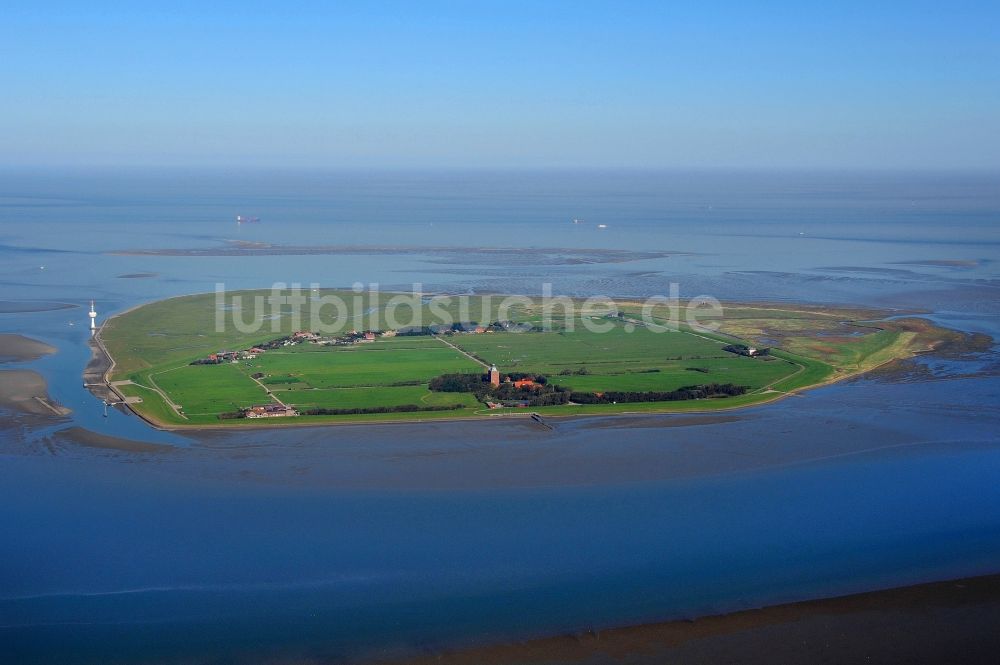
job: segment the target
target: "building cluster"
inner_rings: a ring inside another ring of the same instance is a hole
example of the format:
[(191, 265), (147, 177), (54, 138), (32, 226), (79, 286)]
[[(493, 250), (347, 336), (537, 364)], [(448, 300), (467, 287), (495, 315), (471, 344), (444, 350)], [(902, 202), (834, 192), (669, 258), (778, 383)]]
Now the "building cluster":
[(251, 360), (257, 358), (260, 354), (264, 353), (266, 349), (258, 347), (254, 347), (249, 349), (234, 351), (224, 350), (212, 353), (205, 357), (192, 362), (193, 365), (206, 364), (236, 363), (240, 360)]
[(362, 331), (353, 330), (342, 335), (325, 337), (313, 332), (305, 331), (300, 331), (292, 334), (291, 340), (293, 343), (306, 342), (324, 346), (331, 345), (349, 345), (374, 342), (379, 337), (392, 337), (396, 335), (396, 331), (374, 331), (372, 330)]
[(281, 404), (266, 404), (264, 405), (256, 405), (243, 409), (243, 415), (247, 418), (261, 418), (280, 417), (299, 416), (298, 412), (294, 408)]
[(514, 375), (518, 378), (507, 375), (502, 378), (498, 369), (495, 364), (489, 367), (486, 373), (485, 379), (494, 388), (504, 387), (505, 391), (497, 391), (509, 393), (511, 388), (518, 392), (511, 395), (506, 399), (490, 399), (485, 402), (488, 408), (495, 409), (506, 407), (529, 407), (533, 401), (525, 395), (531, 395), (533, 391), (543, 390), (545, 379), (526, 375)]
[(373, 342), (378, 337), (392, 337), (396, 335), (396, 331), (379, 332), (375, 331), (353, 331), (337, 337), (324, 337), (316, 333), (308, 331), (297, 331), (288, 336), (266, 342), (257, 347), (236, 351), (222, 350), (192, 362), (193, 365), (209, 364), (236, 363), (241, 360), (251, 360), (268, 351), (303, 343), (309, 343), (321, 345), (347, 345)]

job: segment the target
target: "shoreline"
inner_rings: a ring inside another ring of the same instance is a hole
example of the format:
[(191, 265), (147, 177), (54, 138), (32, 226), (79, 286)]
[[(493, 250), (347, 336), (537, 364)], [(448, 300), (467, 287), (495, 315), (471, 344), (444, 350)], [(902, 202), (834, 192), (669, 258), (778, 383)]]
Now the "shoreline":
[(606, 663), (655, 664), (667, 662), (760, 664), (816, 662), (939, 662), (994, 663), (1000, 640), (1000, 573), (938, 581), (762, 607), (715, 615), (569, 633), (520, 641), (449, 648), (422, 647), (419, 655), (374, 655), (354, 661), (368, 665), (537, 665), (556, 663), (602, 664)]
[(57, 352), (56, 348), (38, 340), (17, 334), (3, 333), (0, 337), (0, 408), (22, 416), (45, 419), (63, 419), (73, 411), (57, 403), (48, 393), (48, 383), (41, 374), (31, 369), (23, 368), (5, 368), (5, 364), (29, 362)]
[[(891, 363), (934, 351), (934, 347), (914, 351), (903, 357), (893, 357), (866, 368), (833, 375), (814, 384), (786, 391), (771, 391), (760, 394), (761, 398), (750, 403), (708, 408), (677, 408), (678, 402), (665, 402), (675, 408), (610, 411), (606, 413), (572, 413), (562, 414), (540, 413), (534, 411), (417, 418), (356, 418), (338, 416), (336, 420), (314, 420), (289, 422), (285, 419), (260, 419), (265, 422), (242, 423), (194, 424), (188, 425), (163, 422), (132, 407), (124, 395), (117, 390), (110, 378), (116, 363), (101, 338), (105, 325), (117, 318), (147, 305), (204, 294), (180, 294), (175, 296), (141, 303), (128, 308), (105, 319), (88, 342), (94, 355), (84, 371), (84, 384), (95, 397), (107, 400), (109, 395), (116, 403), (141, 419), (154, 429), (167, 432), (232, 431), (261, 431), (278, 428), (329, 427), (367, 425), (393, 425), (479, 421), (525, 420), (564, 421), (597, 418), (617, 418), (656, 417), (676, 415), (707, 415), (737, 411), (772, 404), (789, 397), (798, 396), (807, 391), (831, 385), (866, 374)], [(884, 314), (888, 317), (911, 316), (919, 319), (919, 314), (909, 310), (892, 314), (893, 310), (850, 305), (843, 306), (795, 303), (804, 312), (828, 312), (831, 308), (838, 311), (873, 314)], [(732, 307), (746, 307), (782, 309), (778, 303), (764, 300), (757, 303), (727, 302), (722, 304)], [(88, 383), (88, 370), (92, 380), (100, 370), (100, 382)], [(621, 298), (622, 302), (633, 302), (628, 298)]]
[(27, 369), (0, 369), (0, 408), (24, 416), (46, 419), (63, 419), (73, 411), (57, 403), (49, 395), (47, 381), (40, 373)]

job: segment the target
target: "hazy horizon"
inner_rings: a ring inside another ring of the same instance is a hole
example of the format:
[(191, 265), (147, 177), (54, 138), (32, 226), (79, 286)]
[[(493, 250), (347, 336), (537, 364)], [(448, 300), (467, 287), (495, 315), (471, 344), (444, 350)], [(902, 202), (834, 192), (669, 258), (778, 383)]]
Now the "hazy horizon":
[(780, 2), (761, 9), (727, 1), (709, 8), (671, 8), (654, 2), (588, 3), (384, 2), (337, 8), (308, 3), (292, 10), (255, 2), (133, 7), (115, 2), (6, 6), (0, 37), (6, 67), (0, 73), (5, 102), (0, 108), (0, 164), (4, 167), (181, 167), (311, 169), (563, 168), (849, 170), (1000, 170), (1000, 44), (992, 31), (1000, 12), (994, 4), (973, 1), (959, 8), (916, 3), (841, 3), (831, 8)]

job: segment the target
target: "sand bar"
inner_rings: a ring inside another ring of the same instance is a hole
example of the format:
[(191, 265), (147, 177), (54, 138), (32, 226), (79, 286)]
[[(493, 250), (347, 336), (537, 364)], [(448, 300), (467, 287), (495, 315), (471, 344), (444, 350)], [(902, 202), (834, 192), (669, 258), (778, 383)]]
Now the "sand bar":
[(0, 300), (0, 314), (5, 313), (23, 313), (51, 311), (65, 309), (75, 308), (79, 306), (75, 304), (57, 302), (37, 301), (16, 301)]
[(429, 651), (419, 657), (397, 660), (375, 659), (370, 663), (417, 665), (535, 665), (558, 663), (651, 665), (665, 663), (741, 663), (745, 664), (870, 662), (945, 663), (995, 663), (1000, 644), (1000, 574), (945, 582), (932, 583), (826, 599), (781, 605), (691, 620), (682, 620), (536, 639), (520, 643), (478, 647), (453, 651)]
[(18, 370), (0, 370), (0, 408), (24, 414), (60, 417), (70, 414), (71, 410), (61, 406), (50, 400), (45, 379), (39, 373), (29, 370), (16, 369)]
[(93, 431), (78, 426), (74, 426), (54, 433), (52, 438), (58, 442), (79, 445), (84, 447), (138, 453), (157, 453), (171, 451), (173, 447), (164, 445), (121, 438)]
[(33, 360), (56, 352), (55, 348), (42, 342), (16, 334), (0, 334), (0, 362), (23, 362)]

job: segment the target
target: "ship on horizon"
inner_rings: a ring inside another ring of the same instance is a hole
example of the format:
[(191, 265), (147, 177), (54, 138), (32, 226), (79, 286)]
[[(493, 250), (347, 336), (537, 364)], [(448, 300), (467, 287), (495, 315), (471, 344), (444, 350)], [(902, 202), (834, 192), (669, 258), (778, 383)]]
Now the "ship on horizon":
[(237, 224), (254, 223), (259, 223), (261, 218), (257, 217), (253, 217), (240, 215), (236, 215), (236, 220)]

